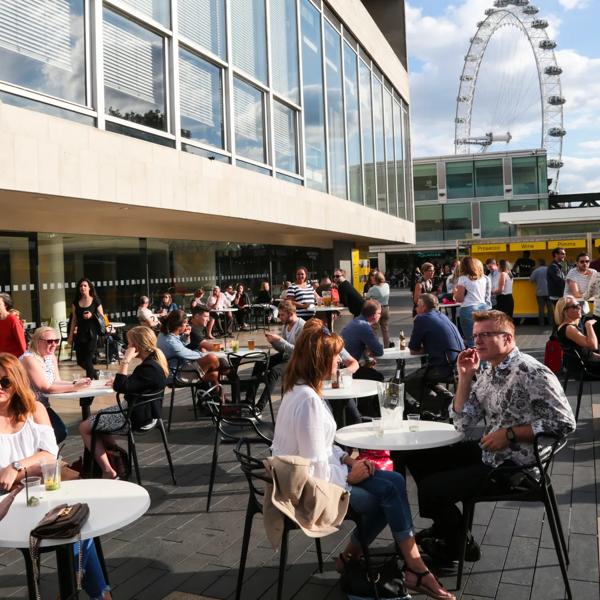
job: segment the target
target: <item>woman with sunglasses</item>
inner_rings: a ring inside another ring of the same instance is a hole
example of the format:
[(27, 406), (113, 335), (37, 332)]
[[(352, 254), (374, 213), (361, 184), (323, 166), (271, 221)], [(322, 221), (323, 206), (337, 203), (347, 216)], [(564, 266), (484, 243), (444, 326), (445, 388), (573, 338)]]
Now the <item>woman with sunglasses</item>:
[(565, 351), (565, 364), (567, 369), (576, 371), (579, 367), (579, 361), (574, 359), (572, 351), (576, 350), (587, 363), (588, 368), (595, 373), (600, 373), (600, 355), (598, 351), (598, 339), (594, 327), (596, 319), (587, 319), (581, 324), (581, 305), (575, 297), (568, 295), (559, 299), (555, 307), (554, 318), (557, 325), (557, 338), (560, 344)]
[[(388, 524), (405, 561), (404, 570), (406, 587), (432, 598), (442, 600), (453, 600), (455, 596), (448, 592), (427, 568), (421, 557), (414, 537), (411, 511), (408, 502), (404, 477), (400, 473), (376, 470), (370, 461), (354, 459), (333, 443), (336, 430), (336, 423), (329, 407), (320, 394), (324, 381), (333, 378), (344, 343), (342, 338), (336, 334), (330, 334), (318, 318), (306, 323), (296, 342), (284, 376), (283, 395), (275, 427), (272, 449), (273, 456), (298, 455), (311, 461), (310, 473), (313, 477), (326, 480), (350, 491), (350, 506), (362, 516), (363, 533), (369, 545)], [(340, 572), (357, 567), (351, 563), (360, 559), (363, 549), (355, 532), (335, 565)]]
[[(27, 375), (20, 362), (9, 353), (0, 353), (0, 491), (7, 491), (27, 475), (41, 475), (40, 462), (47, 460), (55, 460), (58, 453), (58, 448), (47, 411), (40, 402), (36, 402), (34, 393), (30, 389)], [(112, 597), (103, 575), (93, 541), (89, 539), (81, 542), (83, 572), (82, 586), (90, 598), (95, 599), (110, 600)], [(79, 565), (79, 544), (74, 544), (74, 564)]]
[(17, 357), (22, 355), (26, 348), (26, 341), (23, 326), (18, 316), (11, 312), (13, 308), (12, 300), (10, 295), (6, 293), (0, 293), (0, 352), (7, 352)]
[(38, 401), (46, 407), (58, 445), (66, 438), (67, 434), (66, 426), (58, 415), (50, 406), (47, 395), (53, 393), (77, 390), (89, 386), (91, 381), (88, 377), (73, 381), (65, 381), (61, 379), (55, 352), (61, 338), (52, 327), (39, 327), (32, 335), (28, 350), (20, 358), (31, 383), (31, 387)]

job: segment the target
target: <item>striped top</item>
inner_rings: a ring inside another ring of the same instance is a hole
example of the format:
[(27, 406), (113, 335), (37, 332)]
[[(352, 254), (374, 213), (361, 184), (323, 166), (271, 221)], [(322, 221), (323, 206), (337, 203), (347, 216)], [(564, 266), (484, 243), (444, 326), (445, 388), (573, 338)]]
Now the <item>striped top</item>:
[(293, 300), (293, 301), (309, 305), (313, 305), (311, 309), (307, 309), (297, 308), (297, 315), (302, 318), (311, 317), (315, 315), (314, 307), (316, 300), (315, 292), (312, 286), (308, 283), (301, 287), (298, 284), (294, 283), (287, 289), (287, 299)]
[[(579, 298), (586, 297), (589, 284), (593, 274), (595, 270), (590, 269), (583, 273), (576, 268), (570, 269), (566, 277), (567, 281), (573, 281), (577, 283), (580, 293)], [(568, 282), (564, 290), (564, 296), (571, 295)]]

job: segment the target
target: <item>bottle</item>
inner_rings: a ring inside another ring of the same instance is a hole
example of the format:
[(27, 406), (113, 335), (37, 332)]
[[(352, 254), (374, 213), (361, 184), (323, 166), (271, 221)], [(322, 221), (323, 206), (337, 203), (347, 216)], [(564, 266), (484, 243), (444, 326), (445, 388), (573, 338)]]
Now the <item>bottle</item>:
[(399, 336), (399, 346), (400, 350), (405, 350), (407, 345), (405, 336), (403, 330), (401, 330)]

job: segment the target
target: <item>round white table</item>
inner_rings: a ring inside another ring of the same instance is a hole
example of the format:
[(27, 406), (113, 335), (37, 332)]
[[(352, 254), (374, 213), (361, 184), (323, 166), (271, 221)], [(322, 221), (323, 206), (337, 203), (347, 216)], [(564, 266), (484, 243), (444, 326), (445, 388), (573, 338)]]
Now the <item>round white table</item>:
[(126, 323), (122, 322), (110, 322), (110, 324), (109, 324), (113, 329), (117, 329), (122, 328), (126, 326)]
[(377, 360), (395, 360), (397, 366), (396, 368), (400, 370), (400, 378), (402, 382), (404, 380), (406, 360), (415, 359), (419, 359), (425, 354), (412, 354), (409, 348), (402, 349), (394, 347), (395, 348), (388, 348), (384, 349), (384, 355), (377, 357)]
[(90, 386), (71, 391), (53, 393), (47, 395), (49, 401), (56, 399), (79, 399), (82, 415), (82, 420), (87, 419), (90, 415), (90, 407), (95, 397), (105, 396), (110, 395), (115, 393), (111, 386), (104, 381), (100, 380), (94, 380)]
[[(82, 528), (81, 539), (96, 538), (128, 525), (143, 515), (150, 507), (150, 498), (148, 492), (141, 486), (126, 481), (89, 479), (62, 482), (59, 490), (48, 492), (42, 490), (40, 504), (35, 507), (26, 507), (26, 493), (24, 489), (17, 494), (7, 514), (0, 522), (0, 547), (21, 549), (25, 557), (29, 554), (29, 533), (47, 512), (59, 504), (66, 503), (86, 502), (90, 509), (89, 518)], [(55, 547), (56, 551), (61, 598), (71, 597), (74, 592), (74, 575), (73, 552), (70, 545), (77, 539), (69, 540), (43, 540), (41, 547)]]
[(334, 324), (333, 315), (336, 313), (341, 313), (348, 310), (348, 308), (344, 306), (332, 306), (317, 305), (314, 310), (317, 316), (324, 315), (328, 329), (333, 332), (333, 322)]
[(321, 395), (323, 399), (330, 400), (342, 400), (356, 398), (360, 398), (375, 395), (378, 393), (376, 381), (368, 380), (352, 379), (352, 385), (341, 388), (333, 388), (329, 387), (321, 389)]
[[(337, 431), (335, 437), (336, 442), (345, 446), (361, 449), (400, 451), (421, 450), (445, 446), (454, 444), (462, 440), (464, 436), (462, 432), (458, 432), (453, 426), (447, 423), (424, 421), (403, 421), (401, 428), (386, 429), (381, 437), (377, 436), (372, 423), (360, 423), (342, 428)], [(418, 426), (418, 431), (408, 431), (409, 423)]]
[(240, 347), (238, 351), (234, 352), (233, 350), (229, 349), (225, 351), (223, 350), (217, 352), (209, 351), (210, 353), (215, 355), (220, 358), (226, 358), (230, 354), (235, 354), (239, 356), (244, 356), (248, 354), (259, 352), (266, 353), (270, 351), (262, 348), (255, 347), (255, 349), (251, 350), (246, 347)]

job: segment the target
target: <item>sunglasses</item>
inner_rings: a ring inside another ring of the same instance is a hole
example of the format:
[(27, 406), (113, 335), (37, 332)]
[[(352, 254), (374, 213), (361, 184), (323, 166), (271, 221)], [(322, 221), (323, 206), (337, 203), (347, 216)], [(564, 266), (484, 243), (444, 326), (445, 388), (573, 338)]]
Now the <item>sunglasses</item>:
[(42, 341), (48, 344), (58, 344), (60, 341), (60, 339), (56, 338), (58, 339), (43, 339), (39, 340)]
[(581, 259), (583, 260), (581, 260), (578, 262), (582, 264), (585, 263), (590, 263), (590, 262), (589, 258), (588, 260)]
[(570, 305), (565, 305), (565, 310), (572, 309), (580, 309), (582, 308), (581, 305), (577, 304), (568, 304)]
[(8, 389), (12, 386), (12, 382), (7, 376), (0, 378), (0, 387), (4, 390)]

